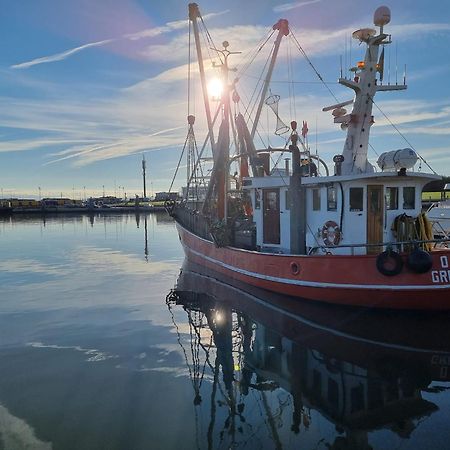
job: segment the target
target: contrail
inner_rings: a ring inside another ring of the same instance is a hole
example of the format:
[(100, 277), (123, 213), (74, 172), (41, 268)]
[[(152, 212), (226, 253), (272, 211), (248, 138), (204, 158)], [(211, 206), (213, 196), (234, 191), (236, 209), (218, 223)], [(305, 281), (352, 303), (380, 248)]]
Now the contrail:
[(79, 52), (87, 48), (102, 46), (108, 44), (117, 40), (118, 39), (109, 39), (105, 40), (89, 43), (83, 45), (60, 53), (53, 55), (43, 57), (11, 66), (11, 68), (16, 69), (26, 69), (30, 67), (35, 65), (63, 60), (70, 56)]
[(305, 0), (307, 1), (302, 1), (291, 3), (287, 3), (276, 6), (273, 9), (274, 12), (283, 12), (287, 11), (304, 6), (320, 2), (322, 0)]
[[(139, 40), (144, 38), (153, 37), (179, 29), (180, 29), (186, 26), (186, 20), (180, 21), (175, 21), (169, 22), (162, 26), (143, 30), (138, 32), (126, 34), (120, 37), (103, 40), (85, 44), (81, 46), (56, 54), (38, 58), (25, 62), (9, 66), (13, 69), (27, 69), (35, 65), (54, 62), (63, 60), (87, 48), (103, 46), (119, 40), (125, 39), (133, 41)], [(221, 12), (208, 14), (203, 17), (208, 18), (219, 16), (230, 11), (226, 10)]]

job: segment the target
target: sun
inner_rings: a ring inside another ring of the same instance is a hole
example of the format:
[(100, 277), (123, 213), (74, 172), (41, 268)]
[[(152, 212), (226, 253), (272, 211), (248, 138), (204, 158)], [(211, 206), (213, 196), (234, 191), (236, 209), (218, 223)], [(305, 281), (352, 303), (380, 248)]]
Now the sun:
[(223, 84), (221, 80), (217, 78), (214, 78), (209, 82), (208, 87), (208, 92), (211, 97), (216, 100), (220, 99), (223, 91)]

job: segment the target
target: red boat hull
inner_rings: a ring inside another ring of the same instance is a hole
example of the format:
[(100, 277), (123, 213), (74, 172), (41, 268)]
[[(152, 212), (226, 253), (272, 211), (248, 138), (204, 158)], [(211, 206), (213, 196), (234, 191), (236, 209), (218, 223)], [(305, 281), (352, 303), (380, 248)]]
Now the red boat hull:
[(432, 252), (433, 265), (430, 271), (422, 274), (415, 273), (404, 266), (400, 274), (393, 276), (385, 276), (377, 270), (376, 261), (377, 255), (296, 255), (270, 254), (229, 247), (217, 248), (214, 243), (196, 236), (177, 223), (179, 236), (188, 259), (232, 278), (267, 290), (305, 299), (345, 305), (401, 309), (450, 310), (450, 250), (446, 249)]

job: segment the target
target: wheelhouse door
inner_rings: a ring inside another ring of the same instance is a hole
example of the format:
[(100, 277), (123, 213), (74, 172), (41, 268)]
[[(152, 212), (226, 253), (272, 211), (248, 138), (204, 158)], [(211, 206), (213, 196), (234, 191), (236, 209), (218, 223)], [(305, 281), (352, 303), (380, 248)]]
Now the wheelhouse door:
[[(384, 211), (383, 190), (383, 186), (377, 185), (369, 185), (367, 188), (367, 240), (367, 244), (375, 244), (383, 242), (383, 223)], [(369, 247), (367, 252), (372, 254), (382, 252), (382, 247)]]
[(267, 244), (280, 244), (280, 198), (279, 189), (263, 189), (263, 206), (264, 210), (263, 223), (263, 241)]

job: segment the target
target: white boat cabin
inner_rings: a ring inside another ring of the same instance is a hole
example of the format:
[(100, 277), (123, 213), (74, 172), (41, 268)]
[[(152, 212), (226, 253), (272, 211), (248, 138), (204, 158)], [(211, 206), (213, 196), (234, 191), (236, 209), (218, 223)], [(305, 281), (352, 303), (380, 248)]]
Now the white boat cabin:
[[(306, 245), (307, 253), (325, 254), (320, 249), (336, 254), (365, 254), (371, 251), (370, 244), (393, 243), (398, 239), (393, 230), (394, 220), (403, 214), (415, 218), (421, 213), (422, 203), (421, 198), (422, 188), (435, 176), (428, 174), (410, 172), (405, 176), (398, 176), (396, 172), (377, 172), (370, 174), (335, 176), (301, 177), (301, 184), (305, 187), (306, 199)], [(285, 171), (277, 171), (269, 176), (247, 178), (243, 184), (250, 196), (253, 209), (253, 220), (256, 226), (256, 247), (264, 252), (291, 253), (291, 229), (290, 206), (290, 174)]]

